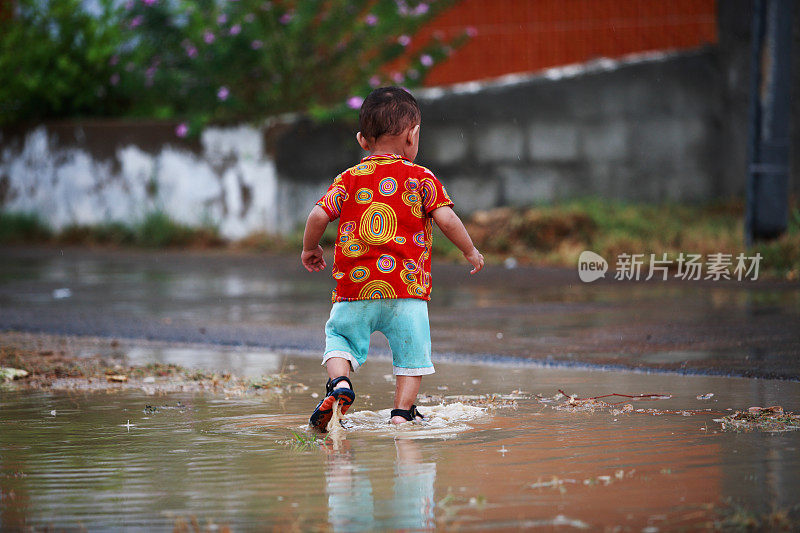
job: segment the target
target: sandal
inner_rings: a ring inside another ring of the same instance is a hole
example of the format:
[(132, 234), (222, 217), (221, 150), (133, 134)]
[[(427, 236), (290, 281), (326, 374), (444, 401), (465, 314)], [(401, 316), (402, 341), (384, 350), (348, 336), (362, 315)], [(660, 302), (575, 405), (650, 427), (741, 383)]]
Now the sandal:
[[(335, 401), (339, 399), (339, 408), (342, 415), (344, 415), (352, 404), (355, 399), (355, 394), (352, 388), (352, 384), (348, 377), (344, 376), (340, 376), (332, 380), (330, 378), (326, 384), (326, 396), (323, 398), (315, 409), (310, 418), (309, 424), (313, 427), (322, 432), (326, 432), (327, 425), (333, 414), (332, 408)], [(340, 388), (336, 389), (335, 386), (342, 381), (346, 381), (351, 388)]]
[(414, 421), (418, 418), (422, 421), (426, 421), (424, 415), (419, 412), (416, 405), (412, 405), (410, 409), (406, 410), (402, 409), (393, 409), (390, 414), (390, 418), (395, 416), (399, 416), (403, 418), (408, 421)]

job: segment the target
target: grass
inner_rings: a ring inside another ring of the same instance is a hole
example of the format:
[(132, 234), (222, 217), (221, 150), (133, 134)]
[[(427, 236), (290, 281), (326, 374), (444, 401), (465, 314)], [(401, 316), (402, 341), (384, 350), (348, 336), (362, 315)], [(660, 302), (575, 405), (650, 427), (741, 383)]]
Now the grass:
[[(477, 245), (490, 262), (498, 263), (512, 257), (518, 262), (552, 266), (575, 267), (580, 251), (591, 250), (606, 258), (613, 269), (616, 257), (622, 253), (643, 253), (646, 265), (652, 252), (659, 259), (664, 252), (673, 260), (682, 252), (699, 254), (730, 253), (733, 257), (742, 252), (749, 256), (760, 253), (762, 257), (759, 276), (784, 278), (790, 280), (800, 279), (800, 202), (791, 201), (787, 233), (775, 240), (758, 243), (748, 251), (743, 244), (744, 203), (736, 200), (701, 205), (636, 203), (584, 198), (555, 204), (516, 208), (507, 207), (477, 212), (463, 219)], [(302, 244), (302, 228), (285, 237), (257, 231), (236, 242), (225, 241), (214, 226), (190, 227), (176, 222), (162, 212), (149, 213), (141, 222), (131, 225), (115, 222), (92, 225), (71, 225), (56, 233), (33, 214), (0, 212), (0, 244), (43, 243), (145, 247), (150, 248), (179, 247), (203, 248), (227, 246), (234, 249), (265, 251), (297, 252)], [(433, 254), (439, 257), (462, 261), (461, 252), (435, 228)], [(330, 250), (336, 238), (336, 225), (331, 223), (323, 236), (322, 246)]]
[[(748, 257), (760, 252), (762, 256), (760, 274), (797, 280), (800, 275), (800, 204), (792, 202), (787, 232), (777, 240), (759, 243), (750, 250), (746, 249), (743, 242), (744, 203), (737, 201), (700, 205), (632, 203), (586, 198), (550, 205), (521, 208), (501, 208), (475, 213), (464, 222), (480, 250), (495, 260), (510, 257), (528, 263), (574, 267), (581, 252), (590, 249), (607, 259), (612, 270), (617, 256), (622, 253), (644, 253), (646, 265), (652, 252), (659, 259), (664, 252), (673, 260), (682, 252), (700, 254), (704, 257), (713, 253), (731, 253), (734, 258), (743, 251)], [(459, 252), (446, 245), (438, 248), (434, 249), (447, 256), (460, 256)]]
[(291, 433), (291, 438), (289, 442), (290, 447), (295, 450), (300, 451), (315, 449), (324, 444), (328, 439), (328, 435), (309, 435), (293, 431)]
[(131, 225), (120, 222), (106, 222), (92, 225), (76, 224), (67, 225), (60, 232), (55, 232), (35, 214), (0, 212), (0, 244), (47, 243), (74, 245), (87, 245), (130, 246), (150, 248), (181, 247), (204, 248), (223, 246), (226, 242), (219, 234), (218, 229), (210, 225), (194, 227), (179, 223), (161, 211), (154, 211), (145, 216), (140, 222)]

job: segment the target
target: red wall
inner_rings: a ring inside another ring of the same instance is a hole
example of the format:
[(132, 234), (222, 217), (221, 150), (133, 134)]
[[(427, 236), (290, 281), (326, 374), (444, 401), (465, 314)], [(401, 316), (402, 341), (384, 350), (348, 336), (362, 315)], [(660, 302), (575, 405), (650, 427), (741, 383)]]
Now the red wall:
[(434, 67), (426, 80), (426, 85), (440, 85), (498, 76), (511, 73), (534, 71), (549, 67), (585, 61), (599, 57), (617, 57), (627, 54), (652, 50), (692, 48), (717, 41), (716, 0), (464, 0), (441, 14), (422, 30), (416, 41), (423, 42), (437, 30), (447, 36), (462, 33), (466, 27), (476, 28), (477, 35), (445, 62)]

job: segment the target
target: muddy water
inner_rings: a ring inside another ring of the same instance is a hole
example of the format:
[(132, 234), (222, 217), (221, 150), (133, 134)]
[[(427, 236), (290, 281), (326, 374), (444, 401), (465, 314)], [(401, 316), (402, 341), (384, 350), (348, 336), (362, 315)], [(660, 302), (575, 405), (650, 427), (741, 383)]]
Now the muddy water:
[[(517, 529), (537, 526), (596, 529), (618, 526), (635, 532), (649, 526), (665, 530), (701, 526), (722, 516), (731, 503), (758, 514), (796, 505), (800, 483), (800, 433), (722, 433), (713, 419), (728, 408), (781, 404), (788, 410), (800, 411), (800, 384), (795, 382), (620, 372), (596, 372), (522, 366), (439, 364), (436, 375), (424, 378), (422, 392), (430, 396), (419, 408), (430, 416), (428, 424), (391, 428), (387, 423), (393, 388), (389, 361), (376, 356), (353, 379), (358, 396), (341, 441), (309, 446), (291, 446), (292, 432), (300, 433), (322, 387), (323, 373), (316, 358), (240, 350), (146, 345), (128, 353), (134, 363), (153, 361), (187, 363), (197, 349), (209, 367), (252, 375), (284, 369), (312, 388), (274, 399), (227, 398), (206, 394), (149, 396), (142, 392), (94, 393), (1, 392), (0, 401), (0, 529), (37, 526), (163, 529), (195, 517), (201, 526), (227, 524), (238, 530), (265, 527), (335, 530)], [(668, 393), (672, 398), (634, 406), (668, 410), (712, 410), (691, 415), (556, 411), (534, 398), (537, 393), (551, 397), (560, 388), (583, 397), (609, 393)], [(480, 409), (463, 397), (485, 394), (517, 396), (517, 408)], [(696, 396), (713, 392), (711, 400), (698, 400)]]

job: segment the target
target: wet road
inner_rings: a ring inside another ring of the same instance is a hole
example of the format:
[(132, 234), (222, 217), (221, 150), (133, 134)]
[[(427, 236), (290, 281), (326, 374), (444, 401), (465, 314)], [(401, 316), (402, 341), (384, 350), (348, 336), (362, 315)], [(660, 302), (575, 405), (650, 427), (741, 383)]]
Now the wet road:
[[(475, 276), (469, 276), (467, 266), (440, 262), (434, 264), (433, 279), (434, 288), (430, 311), (435, 358), (469, 360), (524, 358), (560, 365), (647, 368), (684, 372), (797, 379), (800, 374), (800, 284), (779, 282), (620, 282), (605, 280), (589, 284), (580, 283), (575, 270), (492, 266)], [(196, 342), (320, 352), (333, 282), (329, 273), (308, 274), (295, 256), (243, 253), (28, 248), (0, 248), (0, 330)], [(375, 351), (387, 350), (383, 337), (374, 337)]]

